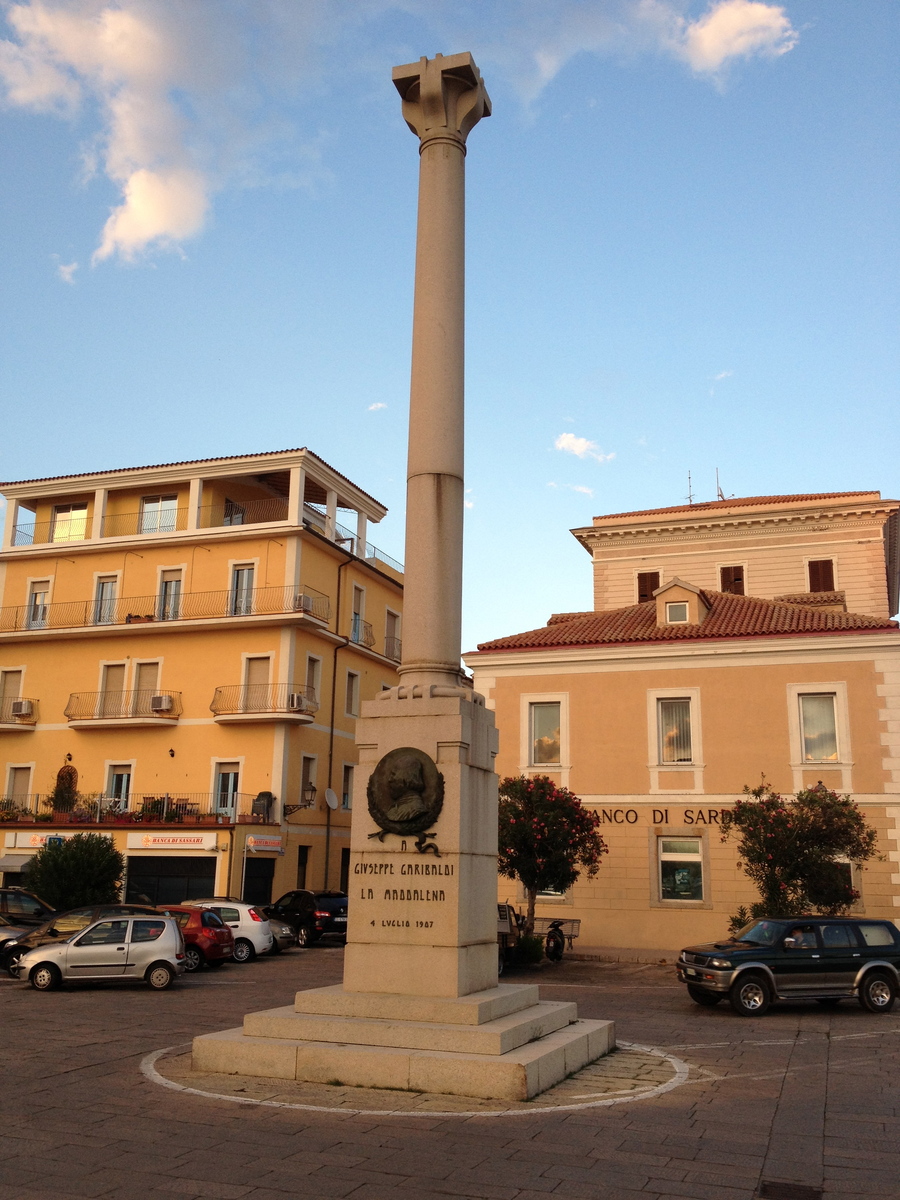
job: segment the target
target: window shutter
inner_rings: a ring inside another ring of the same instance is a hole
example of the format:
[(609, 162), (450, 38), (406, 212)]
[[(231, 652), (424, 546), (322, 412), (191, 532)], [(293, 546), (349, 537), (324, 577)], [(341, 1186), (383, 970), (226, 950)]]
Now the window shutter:
[(653, 592), (660, 587), (660, 576), (659, 572), (644, 572), (638, 574), (637, 578), (638, 584), (638, 603), (643, 603), (653, 599)]
[(743, 566), (720, 567), (720, 590), (724, 593), (728, 593), (738, 595), (744, 595), (744, 587)]
[(834, 590), (833, 560), (812, 560), (808, 562), (809, 578), (809, 592), (829, 592)]

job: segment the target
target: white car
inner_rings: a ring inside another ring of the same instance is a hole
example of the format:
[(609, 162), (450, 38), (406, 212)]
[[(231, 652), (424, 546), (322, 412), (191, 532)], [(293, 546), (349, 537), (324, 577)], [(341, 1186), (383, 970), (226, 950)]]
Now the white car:
[(233, 956), (235, 962), (244, 963), (253, 960), (257, 955), (270, 953), (274, 939), (268, 918), (255, 906), (228, 898), (213, 897), (198, 899), (189, 899), (182, 902), (184, 906), (202, 907), (213, 910), (233, 932), (235, 940)]

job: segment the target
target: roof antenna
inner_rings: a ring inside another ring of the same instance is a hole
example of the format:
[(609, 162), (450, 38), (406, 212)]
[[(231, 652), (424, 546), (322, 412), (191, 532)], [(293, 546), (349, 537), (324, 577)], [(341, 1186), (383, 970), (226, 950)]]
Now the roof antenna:
[(716, 483), (717, 499), (720, 501), (724, 501), (735, 497), (733, 495), (726, 497), (720, 485), (719, 478), (719, 471), (716, 467)]
[(686, 497), (687, 502), (691, 505), (693, 504), (694, 496), (692, 489), (691, 473), (689, 470), (688, 475), (688, 493)]

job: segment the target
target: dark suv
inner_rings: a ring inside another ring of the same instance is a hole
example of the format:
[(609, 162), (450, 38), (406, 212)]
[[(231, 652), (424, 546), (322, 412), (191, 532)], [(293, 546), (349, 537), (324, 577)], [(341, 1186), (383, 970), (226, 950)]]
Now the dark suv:
[(52, 918), (16, 938), (0, 946), (0, 967), (5, 967), (9, 973), (14, 975), (12, 968), (21, 956), (30, 950), (50, 942), (67, 939), (103, 917), (146, 915), (160, 916), (159, 910), (150, 906), (109, 903), (101, 905), (86, 906), (54, 914)]
[(334, 935), (346, 939), (348, 895), (341, 891), (327, 891), (315, 892), (299, 889), (287, 893), (263, 910), (266, 915), (283, 920), (296, 930), (298, 946), (309, 946), (323, 936)]
[(23, 889), (12, 887), (0, 888), (0, 914), (9, 919), (12, 924), (21, 926), (42, 924), (51, 916), (54, 910), (36, 895)]
[(710, 1007), (727, 997), (736, 1014), (761, 1017), (776, 1000), (812, 999), (826, 1006), (855, 996), (863, 1007), (873, 1013), (890, 1012), (900, 987), (900, 930), (889, 920), (805, 916), (800, 918), (759, 919), (748, 923), (732, 938), (714, 943), (691, 946), (681, 951), (677, 964), (678, 979), (686, 985), (692, 1001)]

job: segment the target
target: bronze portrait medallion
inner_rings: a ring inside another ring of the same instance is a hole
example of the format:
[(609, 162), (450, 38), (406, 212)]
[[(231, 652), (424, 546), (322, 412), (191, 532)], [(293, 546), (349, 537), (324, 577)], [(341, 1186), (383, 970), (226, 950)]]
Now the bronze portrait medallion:
[(439, 816), (443, 805), (444, 781), (433, 760), (424, 752), (416, 748), (402, 747), (391, 751), (382, 758), (371, 775), (367, 785), (368, 809), (374, 821), (383, 831), (405, 836), (423, 833)]

